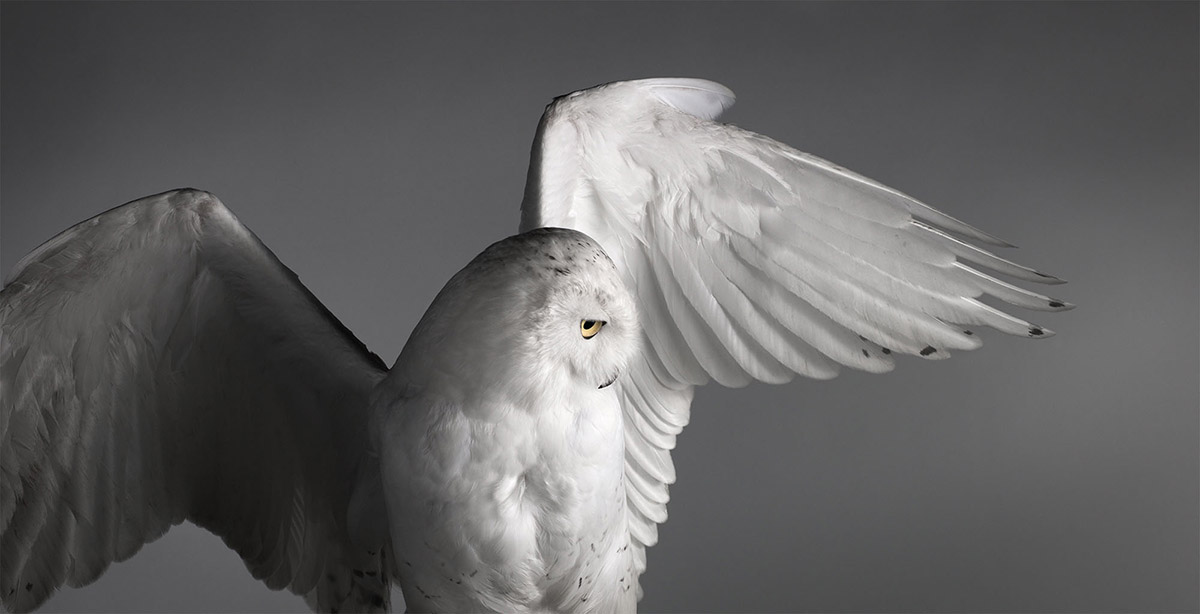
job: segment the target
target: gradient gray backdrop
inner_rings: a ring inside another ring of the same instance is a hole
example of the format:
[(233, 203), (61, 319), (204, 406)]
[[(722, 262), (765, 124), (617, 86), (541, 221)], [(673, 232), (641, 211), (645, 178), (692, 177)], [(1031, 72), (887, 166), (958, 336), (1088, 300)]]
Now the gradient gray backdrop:
[[(860, 171), (1022, 246), (1012, 257), (1071, 280), (1053, 292), (1082, 306), (1070, 314), (1034, 316), (1060, 334), (1041, 343), (986, 333), (986, 347), (939, 364), (907, 359), (885, 377), (850, 372), (833, 381), (698, 391), (691, 425), (680, 439), (670, 513), (643, 579), (646, 611), (1195, 611), (1198, 606), (1198, 159), (1197, 4), (224, 4), (5, 4), (2, 9), (2, 268), (68, 225), (131, 199), (183, 185), (212, 190), (354, 331), (390, 364), (440, 285), (484, 246), (516, 231), (529, 148), (539, 114), (551, 97), (602, 82), (650, 76), (700, 76), (723, 82), (740, 95), (727, 119)], [(304, 608), (296, 597), (264, 589), (215, 537), (184, 525), (87, 588), (62, 591), (44, 610), (290, 611)]]

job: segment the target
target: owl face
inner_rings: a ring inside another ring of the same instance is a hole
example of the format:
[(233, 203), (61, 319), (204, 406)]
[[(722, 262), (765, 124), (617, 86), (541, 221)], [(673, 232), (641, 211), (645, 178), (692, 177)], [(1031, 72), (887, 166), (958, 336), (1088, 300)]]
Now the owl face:
[(610, 259), (593, 239), (578, 231), (556, 228), (540, 228), (496, 242), (478, 256), (445, 286), (414, 332), (399, 360), (416, 383), (423, 378), (450, 378), (462, 382), (478, 382), (489, 389), (477, 391), (493, 399), (500, 385), (511, 402), (524, 405), (537, 396), (541, 405), (547, 395), (574, 394), (605, 389), (618, 379), (638, 349), (639, 331), (635, 303)]
[(567, 275), (556, 273), (548, 285), (545, 296), (534, 300), (529, 316), (532, 335), (526, 339), (526, 351), (537, 356), (540, 363), (560, 365), (578, 385), (602, 389), (612, 384), (624, 370), (636, 348), (638, 325), (633, 301), (607, 257), (569, 268)]

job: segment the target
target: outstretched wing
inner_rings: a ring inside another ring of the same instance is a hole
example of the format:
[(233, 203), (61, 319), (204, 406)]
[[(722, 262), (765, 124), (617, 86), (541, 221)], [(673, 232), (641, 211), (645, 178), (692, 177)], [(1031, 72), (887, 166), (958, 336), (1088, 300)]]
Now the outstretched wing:
[(289, 588), (318, 609), (386, 610), (388, 593), (381, 553), (350, 545), (346, 511), (366, 443), (366, 396), (386, 370), (223, 205), (209, 193), (181, 190), (140, 199), (72, 227), (25, 257), (0, 295), (0, 456), (3, 468), (0, 478), (0, 597), (10, 610), (35, 608), (63, 583), (78, 587), (96, 579), (111, 562), (127, 558), (185, 518), (216, 533), (242, 556), (252, 574), (274, 589)]
[(766, 137), (712, 120), (734, 103), (733, 92), (718, 84), (694, 79), (653, 79), (609, 84), (561, 97), (546, 108), (536, 137), (522, 211), (522, 231), (544, 225), (578, 229), (597, 239), (613, 258), (638, 298), (645, 336), (644, 355), (618, 383), (626, 415), (626, 477), (633, 538), (645, 547), (657, 541), (656, 524), (666, 519), (667, 486), (675, 479), (669, 452), (687, 419), (693, 387), (713, 379), (726, 386), (743, 386), (751, 381), (784, 382), (799, 374), (817, 378), (833, 378), (842, 365), (873, 372), (890, 371), (896, 352), (935, 360), (982, 344), (971, 328), (982, 325), (1020, 336), (1047, 337), (1052, 332), (981, 302), (984, 294), (1014, 306), (1051, 311), (1071, 308), (1067, 303), (1014, 286), (997, 275), (1038, 283), (1062, 281), (995, 256), (971, 242), (1000, 246), (1007, 244), (888, 187)]

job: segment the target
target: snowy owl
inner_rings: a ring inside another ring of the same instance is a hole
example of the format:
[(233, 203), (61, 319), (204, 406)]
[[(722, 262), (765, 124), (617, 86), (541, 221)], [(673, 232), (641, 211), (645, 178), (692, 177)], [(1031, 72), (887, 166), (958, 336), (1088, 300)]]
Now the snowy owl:
[(447, 284), (412, 334), (394, 368), (372, 394), (387, 507), (403, 593), (413, 611), (633, 611), (636, 602), (634, 562), (627, 530), (622, 409), (612, 386), (640, 346), (635, 303), (609, 256), (589, 237), (574, 230), (542, 228), (501, 241), (486, 250)]
[(1059, 312), (1072, 306), (1001, 279), (1054, 284), (1060, 280), (1001, 258), (976, 245), (1004, 242), (867, 178), (758, 134), (714, 121), (735, 99), (722, 85), (695, 79), (653, 79), (604, 85), (554, 99), (537, 127), (518, 235), (492, 245), (451, 280), (434, 301), (390, 372), (212, 194), (181, 189), (128, 203), (70, 228), (23, 258), (0, 295), (0, 599), (12, 611), (34, 609), (61, 585), (84, 586), (179, 522), (189, 520), (218, 534), (268, 587), (293, 590), (318, 611), (387, 611), (390, 583), (397, 580), (411, 609), (434, 611), (632, 611), (675, 475), (669, 451), (688, 420), (694, 387), (713, 380), (729, 386), (835, 376), (842, 366), (874, 372), (891, 370), (896, 354), (937, 360), (981, 345), (977, 325), (1035, 339), (1052, 333), (980, 301), (985, 295), (1022, 308)]

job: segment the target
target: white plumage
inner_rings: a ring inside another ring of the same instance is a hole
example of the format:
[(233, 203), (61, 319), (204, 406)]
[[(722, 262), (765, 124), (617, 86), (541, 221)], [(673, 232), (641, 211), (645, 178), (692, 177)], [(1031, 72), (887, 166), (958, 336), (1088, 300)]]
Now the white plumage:
[[(621, 405), (612, 385), (638, 350), (639, 331), (633, 300), (608, 256), (585, 234), (566, 229), (536, 229), (493, 245), (447, 283), (413, 333), (393, 370), (373, 395), (390, 529), (406, 603), (417, 611), (475, 612), (550, 611), (608, 612), (633, 610), (636, 600), (633, 555), (627, 530)], [(582, 331), (586, 322), (603, 323), (589, 338)]]
[[(835, 375), (842, 365), (874, 372), (891, 370), (895, 353), (938, 359), (980, 345), (975, 325), (1035, 338), (1052, 334), (981, 301), (984, 294), (1018, 307), (1055, 311), (1071, 305), (1006, 283), (995, 275), (1048, 284), (1059, 280), (1000, 258), (970, 243), (1005, 244), (885, 186), (756, 134), (712, 121), (733, 102), (732, 92), (710, 81), (654, 79), (605, 85), (559, 98), (548, 107), (538, 128), (522, 212), (522, 231), (556, 226), (583, 231), (540, 230), (497, 243), (456, 276), (433, 303), (390, 374), (215, 197), (187, 189), (137, 200), (73, 227), (25, 257), (0, 295), (0, 461), (0, 595), (11, 610), (31, 610), (63, 583), (79, 587), (185, 518), (218, 533), (268, 585), (305, 595), (316, 610), (385, 610), (389, 574), (399, 579), (410, 605), (424, 609), (630, 610), (675, 477), (669, 453), (687, 420), (694, 386), (713, 380), (728, 386)], [(579, 334), (583, 321), (608, 321), (592, 339)]]

